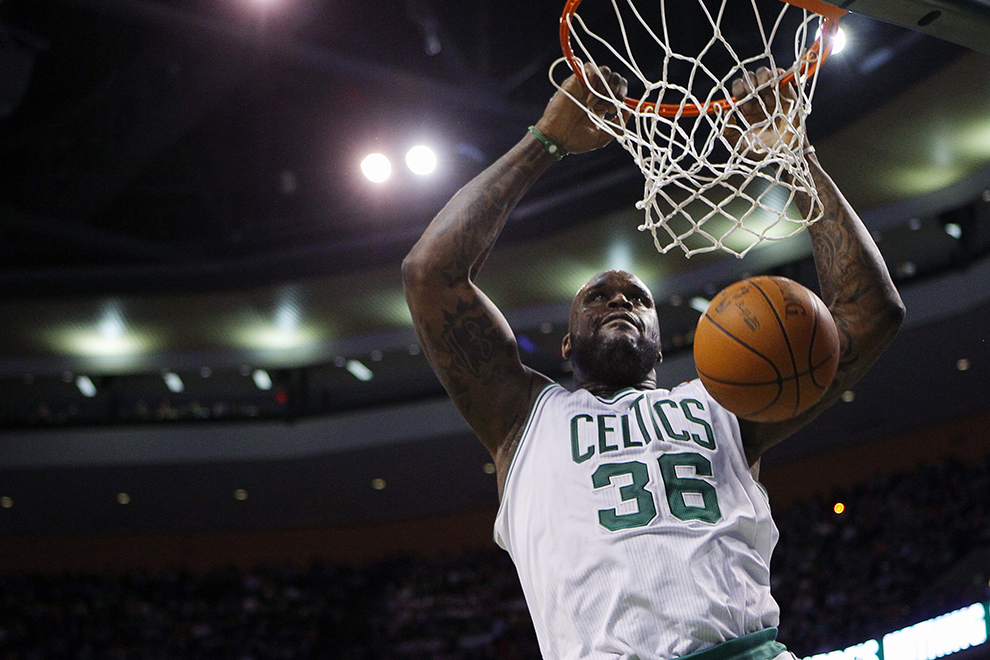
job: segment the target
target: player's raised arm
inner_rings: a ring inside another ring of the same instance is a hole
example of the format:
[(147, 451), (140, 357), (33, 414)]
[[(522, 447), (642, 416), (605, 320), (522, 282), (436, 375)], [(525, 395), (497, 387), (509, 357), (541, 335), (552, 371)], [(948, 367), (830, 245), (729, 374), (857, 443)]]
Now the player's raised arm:
[[(823, 217), (808, 228), (811, 237), (822, 299), (829, 309), (839, 331), (840, 359), (837, 374), (821, 401), (794, 419), (777, 423), (740, 422), (747, 454), (752, 465), (764, 451), (805, 425), (840, 398), (841, 394), (862, 377), (894, 339), (904, 317), (905, 309), (882, 257), (868, 230), (818, 161), (813, 149), (808, 145), (806, 156), (824, 211)], [(748, 81), (738, 80), (732, 91), (737, 98), (746, 95)], [(771, 74), (765, 67), (756, 73), (757, 85), (764, 83)], [(741, 108), (744, 114), (762, 112), (757, 102)], [(796, 200), (803, 213), (811, 202), (806, 196), (799, 196)], [(771, 103), (768, 95), (764, 103)]]
[[(514, 335), (500, 312), (473, 283), (513, 208), (538, 177), (558, 158), (551, 152), (578, 153), (604, 146), (612, 138), (593, 125), (586, 112), (562, 93), (555, 94), (535, 128), (542, 140), (529, 132), (517, 145), (458, 192), (436, 217), (403, 262), (402, 271), (406, 297), (421, 344), (430, 363), (463, 416), (502, 468), (501, 450), (519, 433), (527, 415), (532, 398), (549, 380), (522, 365)], [(598, 87), (607, 84), (619, 99), (625, 96), (625, 80), (603, 69), (600, 76), (588, 71), (589, 80)], [(575, 97), (599, 105), (599, 99), (586, 91), (579, 79), (572, 75), (562, 86)]]

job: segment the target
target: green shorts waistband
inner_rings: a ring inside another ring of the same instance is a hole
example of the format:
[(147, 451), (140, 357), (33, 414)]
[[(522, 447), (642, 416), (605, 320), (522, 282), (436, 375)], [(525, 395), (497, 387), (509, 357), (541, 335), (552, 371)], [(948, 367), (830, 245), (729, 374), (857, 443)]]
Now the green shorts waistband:
[(788, 650), (784, 645), (776, 641), (777, 628), (772, 627), (718, 644), (710, 648), (682, 657), (678, 660), (769, 660)]

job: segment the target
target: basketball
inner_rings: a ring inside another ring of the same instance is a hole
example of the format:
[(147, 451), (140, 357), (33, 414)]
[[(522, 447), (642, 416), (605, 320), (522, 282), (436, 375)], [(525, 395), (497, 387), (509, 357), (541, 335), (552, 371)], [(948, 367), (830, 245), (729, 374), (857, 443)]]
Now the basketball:
[(829, 310), (816, 294), (793, 280), (774, 276), (758, 276), (732, 284), (717, 294), (699, 320), (694, 341), (694, 359), (701, 382), (716, 401), (740, 418), (761, 422), (774, 422), (789, 419), (803, 412), (820, 400), (835, 376), (839, 358), (838, 332)]

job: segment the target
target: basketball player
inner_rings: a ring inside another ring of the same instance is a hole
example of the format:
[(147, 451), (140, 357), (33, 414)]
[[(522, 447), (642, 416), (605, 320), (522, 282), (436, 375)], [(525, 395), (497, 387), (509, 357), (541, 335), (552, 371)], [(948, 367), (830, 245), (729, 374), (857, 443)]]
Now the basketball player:
[[(826, 210), (824, 218), (810, 227), (822, 295), (840, 331), (840, 370), (822, 402), (795, 419), (771, 424), (742, 421), (719, 406), (696, 380), (669, 391), (656, 388), (655, 368), (661, 356), (660, 330), (653, 297), (644, 283), (629, 273), (614, 270), (595, 276), (574, 297), (562, 352), (572, 365), (577, 391), (570, 392), (522, 364), (514, 336), (501, 313), (473, 283), (511, 211), (533, 182), (563, 153), (576, 154), (605, 146), (611, 137), (597, 129), (582, 109), (558, 91), (531, 133), (456, 194), (437, 216), (402, 264), (407, 299), (424, 352), (461, 413), (494, 458), (501, 503), (495, 526), (496, 541), (510, 553), (518, 571), (544, 659), (621, 659), (663, 660), (679, 657), (760, 660), (792, 657), (775, 638), (779, 611), (769, 591), (769, 561), (778, 536), (764, 492), (756, 481), (761, 454), (810, 421), (862, 376), (895, 336), (905, 311), (871, 236), (809, 149), (807, 157)], [(607, 84), (619, 99), (625, 96), (626, 82), (604, 68), (588, 77), (602, 92)], [(563, 85), (576, 98), (599, 104), (573, 75)], [(741, 111), (754, 121), (761, 111), (755, 102)], [(733, 91), (739, 97), (749, 83), (741, 79)], [(756, 74), (760, 83), (772, 75), (765, 68)]]

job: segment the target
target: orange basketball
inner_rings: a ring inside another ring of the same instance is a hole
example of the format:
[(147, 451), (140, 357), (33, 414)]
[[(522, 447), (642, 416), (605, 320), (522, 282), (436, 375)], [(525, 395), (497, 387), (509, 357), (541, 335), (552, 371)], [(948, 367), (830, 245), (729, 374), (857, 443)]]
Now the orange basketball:
[(762, 422), (782, 421), (798, 415), (819, 401), (834, 378), (838, 366), (839, 346), (837, 329), (830, 313), (820, 298), (807, 288), (787, 278), (761, 275), (732, 284), (717, 295), (699, 320), (694, 341), (694, 358), (700, 379), (713, 398), (740, 418)]

